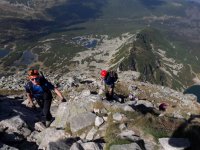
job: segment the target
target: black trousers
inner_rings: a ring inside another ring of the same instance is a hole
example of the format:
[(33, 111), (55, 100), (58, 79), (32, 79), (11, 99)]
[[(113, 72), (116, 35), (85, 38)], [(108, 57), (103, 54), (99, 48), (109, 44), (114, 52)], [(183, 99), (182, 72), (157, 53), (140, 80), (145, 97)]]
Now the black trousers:
[(114, 90), (115, 84), (114, 83), (110, 85), (105, 84), (105, 93), (106, 97), (108, 100), (112, 99), (114, 94)]
[(50, 109), (52, 100), (52, 96), (48, 93), (46, 91), (41, 99), (36, 99), (36, 100), (38, 104), (42, 110), (43, 116), (45, 121), (50, 121), (52, 118), (52, 114), (51, 116)]

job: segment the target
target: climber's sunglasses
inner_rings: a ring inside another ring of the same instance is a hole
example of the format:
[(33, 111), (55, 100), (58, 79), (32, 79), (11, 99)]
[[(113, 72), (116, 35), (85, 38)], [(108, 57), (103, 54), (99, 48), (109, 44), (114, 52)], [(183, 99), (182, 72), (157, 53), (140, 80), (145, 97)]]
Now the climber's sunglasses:
[(38, 76), (37, 78), (32, 78), (31, 81), (35, 81), (33, 80), (38, 81), (39, 81), (39, 80)]

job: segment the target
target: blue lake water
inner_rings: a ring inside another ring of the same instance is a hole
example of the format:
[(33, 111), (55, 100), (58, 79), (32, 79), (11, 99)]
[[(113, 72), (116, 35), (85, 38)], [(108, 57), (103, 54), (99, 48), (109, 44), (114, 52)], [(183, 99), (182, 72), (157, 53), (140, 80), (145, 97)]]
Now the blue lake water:
[(74, 37), (76, 38), (71, 39), (78, 44), (82, 45), (86, 48), (95, 48), (98, 43), (99, 42), (95, 39), (91, 40), (92, 39), (86, 39), (79, 37)]
[(9, 54), (10, 51), (5, 49), (0, 49), (0, 58), (2, 58)]
[(89, 42), (84, 46), (87, 48), (95, 48), (97, 44), (97, 40), (93, 40)]
[(198, 97), (197, 98), (197, 99), (200, 104), (200, 85), (194, 85), (190, 87), (184, 91), (184, 94), (193, 94)]

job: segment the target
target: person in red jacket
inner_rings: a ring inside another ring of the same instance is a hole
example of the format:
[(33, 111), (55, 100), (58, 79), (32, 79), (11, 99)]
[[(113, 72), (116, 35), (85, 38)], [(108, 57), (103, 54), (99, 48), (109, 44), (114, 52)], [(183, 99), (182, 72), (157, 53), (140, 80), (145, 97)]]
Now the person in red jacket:
[(104, 88), (106, 89), (104, 89), (106, 97), (108, 100), (113, 99), (115, 84), (116, 80), (117, 82), (118, 77), (116, 72), (112, 71), (102, 70), (101, 73), (101, 78), (104, 84)]

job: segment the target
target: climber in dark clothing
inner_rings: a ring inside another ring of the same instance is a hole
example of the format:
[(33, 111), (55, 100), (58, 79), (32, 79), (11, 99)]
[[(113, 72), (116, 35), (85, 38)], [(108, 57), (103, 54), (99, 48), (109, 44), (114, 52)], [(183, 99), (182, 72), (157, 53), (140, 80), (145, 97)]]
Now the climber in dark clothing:
[(115, 82), (117, 81), (118, 77), (116, 72), (112, 71), (109, 72), (105, 70), (102, 70), (101, 73), (101, 77), (105, 87), (104, 92), (105, 90), (105, 95), (108, 100), (112, 99), (114, 94)]
[(49, 126), (52, 119), (52, 116), (50, 112), (51, 103), (53, 98), (52, 95), (51, 91), (53, 90), (61, 99), (62, 102), (66, 101), (59, 90), (55, 87), (42, 76), (39, 74), (38, 70), (30, 70), (28, 73), (28, 77), (30, 81), (25, 85), (25, 89), (27, 94), (28, 102), (28, 106), (32, 108), (35, 107), (33, 101), (35, 99), (40, 107), (41, 107), (45, 120), (45, 126), (47, 127)]

